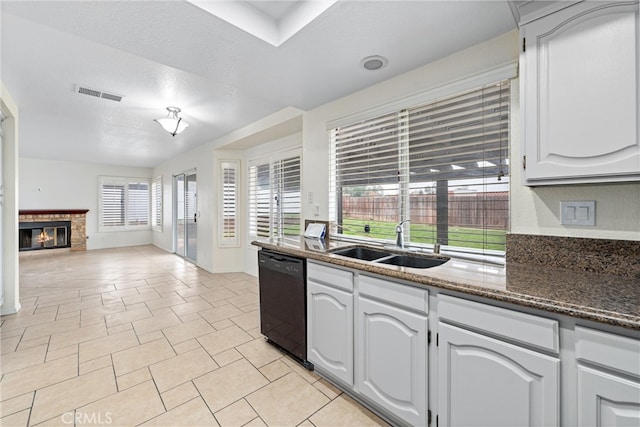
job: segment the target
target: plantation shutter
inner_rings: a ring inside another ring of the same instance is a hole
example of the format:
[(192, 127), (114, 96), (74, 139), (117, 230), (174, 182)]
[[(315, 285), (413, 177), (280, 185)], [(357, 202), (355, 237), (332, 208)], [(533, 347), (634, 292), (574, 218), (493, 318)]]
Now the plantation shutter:
[(158, 176), (152, 180), (151, 185), (151, 224), (154, 229), (161, 230), (162, 226), (162, 176)]
[(99, 231), (123, 231), (131, 229), (140, 229), (149, 228), (151, 210), (150, 201), (151, 197), (150, 190), (150, 183), (149, 179), (118, 177), (109, 177), (101, 176), (99, 180), (99, 191), (100, 195), (99, 206)]
[(223, 246), (234, 246), (239, 244), (237, 224), (238, 226), (237, 215), (238, 191), (237, 187), (238, 183), (238, 162), (221, 162), (222, 208), (220, 244)]
[(102, 203), (101, 212), (101, 225), (107, 227), (119, 227), (125, 225), (125, 184), (103, 183), (101, 186), (101, 199)]
[(265, 237), (270, 237), (271, 192), (270, 185), (270, 163), (263, 163), (261, 164), (253, 165), (249, 167), (248, 179), (249, 183), (249, 232), (250, 236)]
[(128, 185), (128, 195), (127, 218), (127, 225), (149, 225), (150, 200), (149, 183), (147, 182), (130, 182)]
[(301, 201), (301, 165), (300, 156), (275, 161), (273, 165), (272, 186), (273, 190), (272, 217), (274, 221), (273, 226), (273, 232), (275, 236), (294, 235), (300, 235)]

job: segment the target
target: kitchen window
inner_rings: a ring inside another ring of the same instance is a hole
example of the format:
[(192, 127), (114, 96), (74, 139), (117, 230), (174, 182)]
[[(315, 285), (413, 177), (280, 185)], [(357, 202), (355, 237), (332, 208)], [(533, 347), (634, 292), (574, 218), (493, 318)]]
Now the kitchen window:
[(99, 178), (100, 185), (99, 192), (100, 196), (99, 217), (99, 232), (149, 229), (150, 225), (150, 180), (141, 178), (107, 177), (103, 176)]
[(510, 81), (504, 80), (431, 102), (393, 111), (370, 118), (330, 129), (331, 156), (330, 163), (330, 215), (339, 237), (381, 241), (395, 241), (395, 225), (404, 220), (405, 245), (429, 248), (438, 242), (446, 249), (500, 256), (505, 251), (505, 238), (509, 225), (509, 129)]
[(264, 237), (278, 238), (288, 236), (299, 236), (301, 232), (301, 162), (300, 149), (279, 156), (268, 159), (257, 160), (249, 162), (248, 174), (249, 188), (249, 238)]

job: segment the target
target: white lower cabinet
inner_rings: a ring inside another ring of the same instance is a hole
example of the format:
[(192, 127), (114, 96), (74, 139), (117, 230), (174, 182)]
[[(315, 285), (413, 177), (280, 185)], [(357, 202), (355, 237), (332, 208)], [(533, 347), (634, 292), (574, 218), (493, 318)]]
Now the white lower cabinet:
[(537, 347), (556, 353), (558, 346), (558, 326), (556, 321), (445, 295), (438, 295), (438, 414), (440, 426), (532, 426), (537, 425), (552, 426), (560, 424), (560, 363), (559, 359), (524, 347), (516, 343), (531, 342)]
[[(307, 298), (308, 358), (321, 373), (396, 425), (425, 426), (431, 418), (431, 426), (554, 426), (562, 424), (585, 426), (640, 426), (640, 333), (623, 336), (568, 323), (562, 330), (563, 342), (560, 341), (560, 321), (541, 314), (532, 314), (432, 291), (432, 303), (437, 304), (437, 310), (429, 311), (429, 290), (346, 269), (309, 261), (307, 267)], [(429, 324), (434, 330), (434, 339), (430, 340)]]
[[(315, 264), (309, 263), (308, 268), (307, 291), (307, 331), (308, 351), (307, 359), (315, 365), (351, 387), (354, 385), (353, 354), (354, 339), (353, 332), (354, 328), (353, 297), (353, 277), (352, 273)], [(331, 287), (324, 283), (331, 283)]]
[(629, 338), (581, 327), (576, 327), (576, 357), (578, 361), (578, 377), (577, 381), (578, 391), (578, 424), (587, 426), (640, 426), (640, 341)]
[(440, 426), (526, 426), (539, 425), (551, 426), (559, 424), (559, 360), (542, 354), (440, 322), (439, 329), (439, 382), (438, 387), (440, 407), (438, 413)]
[(426, 425), (427, 418), (427, 317), (407, 310), (365, 298), (361, 296), (358, 300), (358, 349), (357, 390), (365, 396), (393, 414), (412, 425)]

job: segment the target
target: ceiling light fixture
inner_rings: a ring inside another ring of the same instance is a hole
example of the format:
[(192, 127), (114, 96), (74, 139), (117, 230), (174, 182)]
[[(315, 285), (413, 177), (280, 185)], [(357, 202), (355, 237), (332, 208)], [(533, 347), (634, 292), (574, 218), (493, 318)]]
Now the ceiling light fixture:
[(388, 63), (388, 59), (382, 56), (378, 55), (369, 56), (362, 59), (360, 63), (362, 67), (369, 71), (376, 71), (381, 69), (385, 67)]
[(163, 129), (170, 133), (174, 137), (178, 134), (185, 130), (189, 125), (189, 124), (180, 117), (178, 117), (178, 113), (181, 112), (181, 109), (177, 107), (171, 107), (166, 107), (169, 113), (167, 117), (158, 119), (154, 119), (154, 121), (161, 125)]

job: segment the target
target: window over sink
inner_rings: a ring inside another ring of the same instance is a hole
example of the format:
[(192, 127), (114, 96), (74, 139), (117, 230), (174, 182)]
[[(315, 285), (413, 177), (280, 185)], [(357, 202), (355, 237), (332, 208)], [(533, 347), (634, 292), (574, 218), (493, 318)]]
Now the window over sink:
[(438, 242), (443, 248), (492, 255), (504, 254), (506, 233), (509, 227), (509, 144), (510, 81), (506, 79), (418, 105), (401, 108), (330, 129), (330, 216), (336, 234), (341, 237), (382, 241), (396, 241), (395, 225), (402, 221), (410, 221), (403, 225), (405, 245), (430, 247)]

